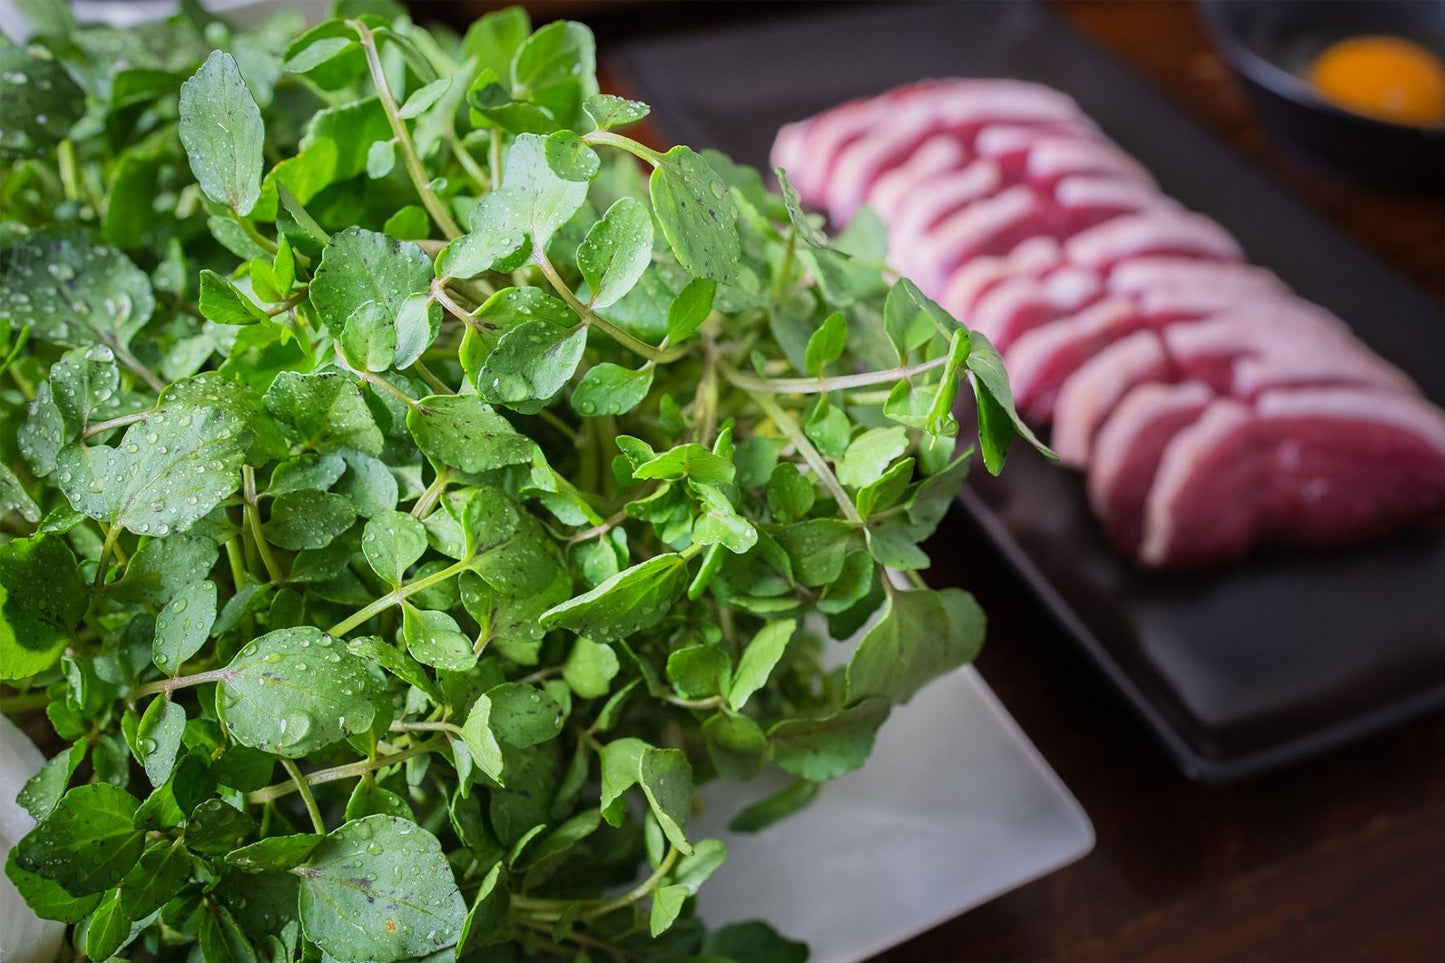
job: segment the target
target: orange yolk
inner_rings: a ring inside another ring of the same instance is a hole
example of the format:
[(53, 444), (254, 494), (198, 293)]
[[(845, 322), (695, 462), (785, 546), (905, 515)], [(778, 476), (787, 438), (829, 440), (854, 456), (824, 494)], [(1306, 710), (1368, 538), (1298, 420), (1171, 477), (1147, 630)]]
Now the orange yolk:
[(1307, 78), (1324, 98), (1345, 109), (1389, 122), (1417, 126), (1445, 125), (1445, 60), (1419, 44), (1393, 36), (1359, 36), (1333, 44), (1316, 59)]

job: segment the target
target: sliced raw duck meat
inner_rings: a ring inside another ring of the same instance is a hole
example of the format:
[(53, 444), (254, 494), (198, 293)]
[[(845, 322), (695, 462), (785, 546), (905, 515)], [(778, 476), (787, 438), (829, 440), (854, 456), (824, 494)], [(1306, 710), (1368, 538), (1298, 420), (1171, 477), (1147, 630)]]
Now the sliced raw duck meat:
[(1103, 294), (1103, 285), (1094, 273), (1065, 265), (1040, 277), (1025, 272), (999, 281), (980, 297), (969, 314), (968, 326), (985, 334), (1003, 352), (1020, 337), (1032, 329), (1061, 317), (1078, 312)]
[(840, 107), (781, 130), (773, 151), (808, 206), (825, 211), (839, 228), (866, 203), (883, 219), (890, 236), (889, 266), (1002, 351), (1019, 410), (1032, 424), (1052, 428), (1051, 443), (1066, 464), (1086, 469), (1089, 498), (1114, 543), (1149, 566), (1189, 566), (1234, 558), (1261, 542), (1327, 545), (1367, 538), (1433, 513), (1445, 516), (1445, 414), (1425, 401), (1403, 373), (1368, 350), (1332, 315), (1295, 297), (1273, 273), (1245, 264), (1242, 249), (1221, 226), (1164, 196), (1146, 170), (1108, 139), (1063, 94), (1020, 81), (928, 81)]
[(995, 195), (965, 206), (913, 240), (908, 253), (912, 277), (922, 291), (934, 298), (941, 296), (948, 277), (955, 268), (975, 256), (1006, 254), (1018, 243), (1037, 233), (1037, 226), (1048, 216), (1041, 200), (1027, 185), (1015, 185)]
[(1263, 542), (1327, 548), (1385, 534), (1413, 521), (1445, 514), (1445, 413), (1416, 396), (1359, 389), (1327, 388), (1266, 393), (1253, 406), (1230, 399), (1217, 399), (1191, 424), (1179, 431), (1165, 449), (1147, 499), (1139, 558), (1147, 566), (1177, 568), (1212, 564), (1237, 558)]
[(928, 179), (961, 168), (968, 154), (963, 145), (955, 138), (945, 134), (932, 136), (904, 162), (881, 175), (874, 183), (868, 195), (867, 204), (887, 223), (892, 221), (906, 195)]
[(1128, 389), (1143, 382), (1172, 380), (1173, 369), (1161, 341), (1153, 331), (1137, 332), (1115, 342), (1076, 371), (1060, 388), (1054, 411), (1052, 446), (1066, 466), (1082, 467), (1086, 464), (1096, 430)]
[(927, 232), (951, 214), (995, 193), (1002, 183), (999, 167), (993, 160), (981, 159), (960, 170), (925, 179), (900, 201), (890, 227), (890, 260), (907, 274), (913, 274), (912, 263), (926, 251)]
[(995, 287), (1015, 277), (1037, 277), (1062, 263), (1062, 247), (1051, 237), (1035, 237), (1021, 243), (1005, 256), (976, 258), (953, 273), (942, 295), (941, 305), (969, 328), (978, 327), (974, 321), (975, 309)]
[(1146, 255), (1153, 257), (1168, 255), (1220, 260), (1240, 260), (1243, 255), (1236, 242), (1216, 223), (1200, 215), (1169, 210), (1158, 210), (1119, 217), (1071, 237), (1065, 245), (1066, 258), (1073, 263), (1107, 274), (1113, 266), (1126, 260)]
[(1164, 450), (1177, 432), (1196, 420), (1217, 395), (1210, 387), (1194, 381), (1177, 384), (1147, 383), (1133, 388), (1118, 404), (1098, 434), (1087, 472), (1088, 495), (1092, 506), (1113, 542), (1123, 551), (1134, 554), (1143, 536), (1144, 508)]

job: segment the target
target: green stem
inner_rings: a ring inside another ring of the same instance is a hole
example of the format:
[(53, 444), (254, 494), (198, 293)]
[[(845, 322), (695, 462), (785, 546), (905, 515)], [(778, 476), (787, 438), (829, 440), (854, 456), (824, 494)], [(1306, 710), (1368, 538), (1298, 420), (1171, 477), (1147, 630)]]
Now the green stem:
[(456, 393), (428, 368), (421, 360), (413, 362), (412, 368), (434, 393), (440, 395), (451, 395)]
[(134, 423), (142, 421), (149, 417), (151, 411), (145, 411), (126, 415), (120, 416), (88, 426), (82, 434), (82, 438), (87, 438), (113, 429), (127, 426)]
[[(436, 751), (444, 746), (446, 740), (437, 740), (422, 743), (396, 753), (320, 770), (305, 775), (301, 781), (310, 786), (314, 786), (361, 776), (381, 768)], [(297, 791), (300, 784), (295, 778), (248, 793), (246, 799), (253, 804), (263, 804)]]
[(617, 148), (634, 155), (654, 167), (658, 166), (664, 155), (630, 138), (608, 131), (598, 130), (584, 135), (581, 139), (587, 144), (603, 144)]
[(412, 595), (469, 569), (473, 563), (473, 559), (469, 558), (457, 562), (446, 568), (406, 584), (379, 598), (329, 629), (328, 634), (335, 636), (342, 636), (371, 618)]
[(772, 290), (772, 300), (774, 304), (781, 302), (787, 291), (787, 286), (794, 260), (797, 241), (797, 227), (792, 227), (789, 232), (782, 262)]
[(165, 382), (160, 379), (133, 355), (113, 338), (106, 337), (102, 340), (112, 351), (116, 358), (120, 363), (142, 379), (155, 393), (159, 394), (163, 392), (167, 386)]
[(292, 309), (306, 299), (308, 292), (302, 291), (287, 299), (274, 307), (265, 310), (264, 313), (269, 317), (274, 317), (284, 313)]
[(110, 556), (115, 548), (121, 530), (121, 526), (117, 525), (105, 531), (105, 535), (93, 585), (94, 590), (99, 591), (104, 585), (105, 576)]
[(538, 247), (533, 253), (532, 262), (539, 267), (558, 294), (587, 325), (597, 328), (622, 345), (648, 360), (661, 363), (673, 360), (685, 353), (685, 348), (660, 349), (641, 340), (609, 321), (601, 317), (581, 301), (561, 277), (543, 251)]
[(249, 218), (237, 216), (236, 219), (243, 229), (244, 234), (269, 254), (275, 254), (278, 250), (278, 245), (272, 240), (262, 235)]
[(130, 696), (132, 702), (138, 701), (146, 696), (171, 692), (181, 689), (212, 682), (218, 682), (228, 677), (229, 671), (223, 668), (189, 675), (155, 681), (133, 689)]
[(488, 190), (490, 185), (486, 173), (467, 150), (453, 128), (448, 126), (444, 134), (457, 160), (474, 182), (478, 188), (484, 191)]
[(253, 466), (244, 465), (242, 470), (243, 476), (243, 490), (245, 502), (244, 512), (247, 523), (269, 579), (273, 583), (284, 582), (284, 575), (264, 535), (261, 524)]
[(727, 378), (732, 384), (749, 392), (761, 392), (777, 394), (812, 394), (857, 388), (903, 380), (945, 366), (948, 360), (945, 356), (925, 362), (891, 369), (870, 371), (832, 377), (761, 379), (733, 369), (725, 371)]
[(454, 239), (463, 233), (430, 186), (430, 181), (405, 124), (399, 116), (399, 109), (386, 78), (373, 33), (365, 24), (357, 20), (348, 20), (346, 24), (358, 33), (365, 54), (372, 79), (410, 178), (419, 197), (432, 219), (449, 239)]
[(444, 491), (451, 478), (452, 469), (443, 467), (437, 474), (433, 481), (418, 498), (411, 511), (411, 515), (419, 520), (424, 519)]
[(463, 731), (460, 726), (445, 722), (417, 722), (395, 721), (390, 724), (389, 731), (400, 732), (446, 732), (461, 736)]
[(431, 292), (433, 297), (449, 314), (465, 323), (468, 327), (479, 330), (484, 329), (495, 330), (495, 326), (481, 321), (452, 298), (443, 285), (442, 280), (434, 280), (432, 284)]
[[(863, 520), (856, 510), (851, 499), (844, 490), (832, 470), (794, 419), (783, 409), (767, 393), (748, 391), (749, 397), (794, 445), (822, 484), (828, 489), (838, 503), (840, 509), (853, 524), (862, 524)], [(727, 368), (726, 373), (730, 380), (735, 372)]]
[(291, 777), (301, 795), (317, 835), (326, 835), (327, 830), (315, 798), (308, 783), (294, 760), (283, 756), (281, 760), (283, 766)]
[(490, 170), (490, 181), (493, 191), (501, 188), (502, 172), (501, 164), (502, 158), (502, 135), (499, 128), (493, 127), (491, 131), (488, 157)]

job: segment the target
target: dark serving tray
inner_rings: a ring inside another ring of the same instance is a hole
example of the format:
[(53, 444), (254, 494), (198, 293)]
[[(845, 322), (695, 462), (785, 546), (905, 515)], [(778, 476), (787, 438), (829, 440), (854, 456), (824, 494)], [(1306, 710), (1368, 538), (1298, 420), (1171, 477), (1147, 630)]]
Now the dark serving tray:
[[(1272, 553), (1204, 574), (1145, 574), (1109, 548), (1087, 507), (1080, 479), (1017, 448), (1001, 479), (978, 472), (961, 499), (1026, 581), (1148, 721), (1189, 777), (1222, 782), (1287, 763), (1445, 705), (1445, 532), (1418, 533), (1344, 552)], [(1445, 401), (1445, 312), (1181, 113), (1171, 102), (1035, 2), (856, 5), (746, 25), (641, 40), (624, 47), (607, 63), (635, 95), (654, 105), (657, 124), (680, 143), (721, 148), (740, 160), (763, 167), (777, 127), (849, 99), (929, 76), (1004, 76), (1044, 82), (1070, 93), (1107, 133), (1150, 168), (1166, 192), (1226, 225), (1256, 263), (1275, 269), (1297, 292), (1346, 318), (1365, 342), (1414, 377), (1432, 400)]]

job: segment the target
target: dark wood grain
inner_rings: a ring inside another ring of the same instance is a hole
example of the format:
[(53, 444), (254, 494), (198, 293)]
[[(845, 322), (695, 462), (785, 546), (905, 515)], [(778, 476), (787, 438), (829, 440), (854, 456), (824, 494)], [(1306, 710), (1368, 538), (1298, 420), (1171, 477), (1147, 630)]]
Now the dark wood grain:
[[(1427, 719), (1312, 761), (1232, 787), (1204, 787), (1186, 781), (1111, 687), (1058, 628), (962, 513), (953, 513), (933, 542), (932, 584), (970, 587), (990, 614), (990, 634), (978, 667), (1016, 719), (1084, 806), (1097, 827), (1098, 847), (1082, 861), (955, 919), (877, 958), (882, 963), (913, 961), (1040, 961), (1202, 963), (1249, 961), (1385, 961), (1407, 963), (1445, 960), (1445, 718)], [(1143, 73), (1287, 187), (1436, 297), (1445, 302), (1445, 202), (1374, 194), (1318, 175), (1272, 143), (1255, 122), (1236, 83), (1215, 54), (1188, 3), (1096, 0), (1054, 4), (1074, 24)], [(688, 22), (714, 23), (775, 12), (781, 4), (592, 4), (577, 0), (564, 12), (594, 22), (603, 42)], [(538, 18), (563, 13), (562, 7), (533, 3)], [(454, 7), (458, 19), (479, 5)]]

